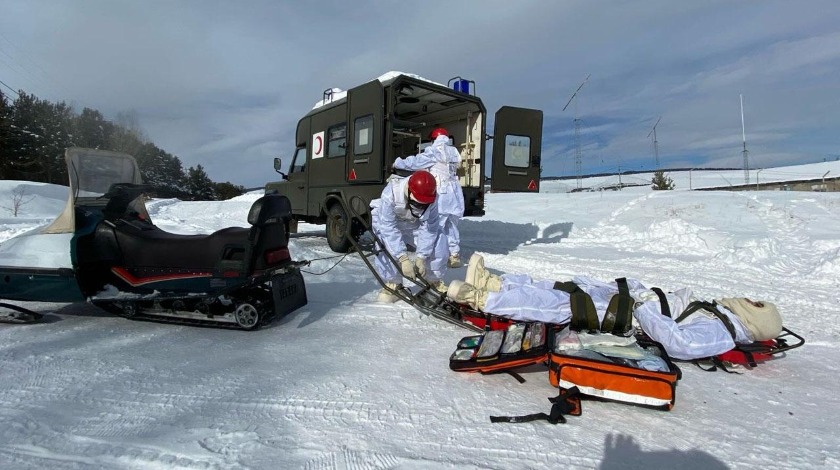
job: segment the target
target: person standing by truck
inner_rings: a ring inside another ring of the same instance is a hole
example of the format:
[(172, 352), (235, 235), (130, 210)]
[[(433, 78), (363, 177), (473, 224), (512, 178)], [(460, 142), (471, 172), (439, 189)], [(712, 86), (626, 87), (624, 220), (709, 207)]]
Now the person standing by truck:
[(426, 170), (433, 175), (437, 183), (439, 221), (442, 235), (446, 240), (448, 248), (448, 267), (457, 268), (463, 265), (460, 258), (460, 236), (458, 225), (463, 216), (465, 207), (463, 192), (459, 182), (457, 173), (461, 160), (460, 152), (451, 144), (448, 131), (444, 128), (439, 127), (432, 130), (429, 136), (433, 142), (417, 155), (396, 159), (393, 166), (397, 170), (407, 170), (411, 171)]
[[(409, 177), (392, 176), (378, 199), (371, 201), (372, 229), (387, 251), (399, 262), (399, 269), (388, 259), (388, 255), (380, 250), (374, 261), (374, 265), (385, 284), (377, 299), (384, 303), (395, 303), (399, 298), (393, 293), (402, 286), (402, 277), (415, 278), (415, 272), (433, 285), (441, 292), (445, 292), (446, 287), (442, 280), (446, 266), (446, 247), (440, 234), (440, 227), (435, 178), (428, 171), (416, 171)], [(408, 255), (407, 244), (415, 245), (416, 258), (412, 263)]]

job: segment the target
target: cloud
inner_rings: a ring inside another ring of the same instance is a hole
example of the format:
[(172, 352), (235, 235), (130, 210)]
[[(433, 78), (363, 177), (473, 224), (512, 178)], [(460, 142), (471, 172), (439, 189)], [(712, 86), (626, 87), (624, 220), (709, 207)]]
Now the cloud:
[[(581, 146), (585, 159), (584, 170), (632, 163), (654, 165), (650, 128), (656, 117), (664, 116), (657, 130), (662, 165), (715, 163), (739, 159), (741, 126), (738, 94), (744, 94), (747, 138), (751, 152), (767, 155), (766, 161), (789, 163), (836, 151), (836, 129), (840, 116), (840, 82), (836, 81), (840, 59), (840, 4), (833, 1), (811, 1), (807, 7), (791, 2), (651, 2), (433, 1), (421, 3), (324, 1), (317, 4), (252, 0), (247, 2), (183, 1), (116, 2), (103, 0), (34, 2), (6, 0), (0, 18), (0, 80), (43, 98), (99, 109), (109, 118), (132, 109), (151, 141), (181, 158), (186, 167), (201, 163), (213, 178), (256, 187), (275, 177), (270, 168), (273, 156), (291, 156), (296, 122), (329, 87), (351, 88), (390, 70), (405, 70), (442, 83), (457, 75), (474, 81), (488, 111), (488, 133), (493, 126), (493, 114), (502, 104), (541, 109), (545, 112), (543, 159), (546, 175), (574, 173), (574, 114), (582, 118)], [(561, 109), (587, 74), (593, 75), (578, 97), (577, 109)]]

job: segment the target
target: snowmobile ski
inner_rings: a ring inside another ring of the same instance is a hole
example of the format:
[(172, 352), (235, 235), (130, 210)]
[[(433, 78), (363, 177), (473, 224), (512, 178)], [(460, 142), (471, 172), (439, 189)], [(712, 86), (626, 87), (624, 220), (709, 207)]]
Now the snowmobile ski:
[(23, 324), (36, 323), (40, 321), (44, 318), (43, 314), (16, 305), (0, 302), (0, 308), (10, 310), (12, 311), (4, 311), (0, 310), (0, 322), (2, 323)]

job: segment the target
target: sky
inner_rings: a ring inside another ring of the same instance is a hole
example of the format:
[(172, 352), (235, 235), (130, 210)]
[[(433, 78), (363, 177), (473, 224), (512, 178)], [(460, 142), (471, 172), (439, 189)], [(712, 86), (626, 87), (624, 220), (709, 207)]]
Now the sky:
[[(750, 169), (840, 159), (836, 132), (840, 115), (840, 3), (831, 0), (802, 3), (781, 1), (707, 2), (470, 1), (409, 3), (393, 1), (321, 2), (221, 1), (0, 0), (0, 79), (4, 94), (20, 89), (44, 99), (98, 109), (111, 119), (124, 112), (137, 118), (138, 125), (156, 145), (178, 156), (186, 166), (202, 165), (214, 180), (256, 187), (276, 178), (271, 159), (292, 156), (295, 124), (330, 87), (348, 89), (393, 70), (410, 72), (444, 84), (455, 75), (472, 80), (489, 113), (488, 133), (492, 133), (493, 113), (503, 104), (544, 110), (543, 165), (545, 176), (575, 175), (574, 118), (580, 119), (582, 174), (658, 168), (695, 167), (744, 167), (740, 99), (743, 94), (745, 131)], [(588, 80), (569, 107), (568, 100), (588, 75)], [(658, 118), (656, 132), (659, 166), (651, 133)]]
[[(688, 287), (701, 299), (743, 296), (775, 303), (786, 327), (805, 337), (806, 345), (739, 375), (705, 371), (684, 362), (673, 409), (667, 412), (611, 402), (583, 401), (583, 414), (555, 427), (547, 423), (492, 424), (488, 416), (549, 412), (548, 397), (557, 396), (544, 365), (518, 369), (524, 384), (505, 374), (484, 375), (450, 371), (449, 358), (461, 338), (473, 332), (423, 315), (406, 303), (377, 304), (378, 283), (358, 256), (337, 257), (328, 247), (322, 225), (301, 224), (288, 243), (292, 259), (313, 261), (304, 270), (308, 304), (265, 327), (248, 332), (134, 321), (109, 315), (89, 304), (22, 303), (47, 316), (42, 324), (0, 326), (0, 467), (18, 469), (303, 469), (312, 470), (573, 468), (606, 470), (678, 468), (684, 470), (779, 468), (813, 469), (840, 468), (837, 387), (840, 328), (837, 296), (840, 274), (840, 193), (777, 191), (688, 191), (687, 172), (672, 172), (678, 189), (652, 192), (648, 186), (601, 192), (555, 193), (557, 181), (545, 182), (540, 193), (489, 193), (485, 217), (464, 219), (460, 224), (462, 255), (481, 254), (492, 273), (527, 273), (539, 279), (565, 280), (580, 275), (606, 281), (625, 276), (668, 290)], [(258, 190), (226, 201), (190, 202), (158, 198), (147, 202), (152, 221), (166, 231), (184, 234), (210, 233), (228, 226), (247, 226), (248, 208), (262, 194)], [(0, 242), (49, 221), (62, 210), (66, 187), (0, 180)], [(741, 171), (727, 173), (694, 171), (694, 184), (737, 180)], [(29, 198), (16, 218), (4, 207), (20, 187)], [(464, 279), (465, 267), (448, 271), (444, 280)], [(820, 170), (840, 171), (840, 162), (819, 163)], [(596, 187), (604, 178), (584, 179), (586, 187)], [(815, 170), (808, 165), (790, 170), (802, 175)]]

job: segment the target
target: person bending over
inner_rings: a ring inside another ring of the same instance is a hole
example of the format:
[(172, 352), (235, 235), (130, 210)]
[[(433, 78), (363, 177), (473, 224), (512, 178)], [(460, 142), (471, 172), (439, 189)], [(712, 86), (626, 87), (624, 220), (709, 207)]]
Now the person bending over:
[[(371, 201), (372, 229), (387, 251), (399, 262), (399, 269), (390, 261), (385, 253), (380, 250), (374, 261), (374, 266), (386, 285), (379, 294), (378, 301), (388, 303), (396, 302), (399, 298), (392, 292), (402, 286), (402, 277), (415, 278), (415, 271), (439, 290), (445, 292), (446, 288), (442, 281), (446, 266), (446, 244), (439, 235), (440, 230), (435, 179), (428, 171), (417, 171), (407, 178), (392, 176), (378, 199)], [(416, 256), (414, 262), (409, 258), (407, 247), (408, 243), (416, 246)]]

